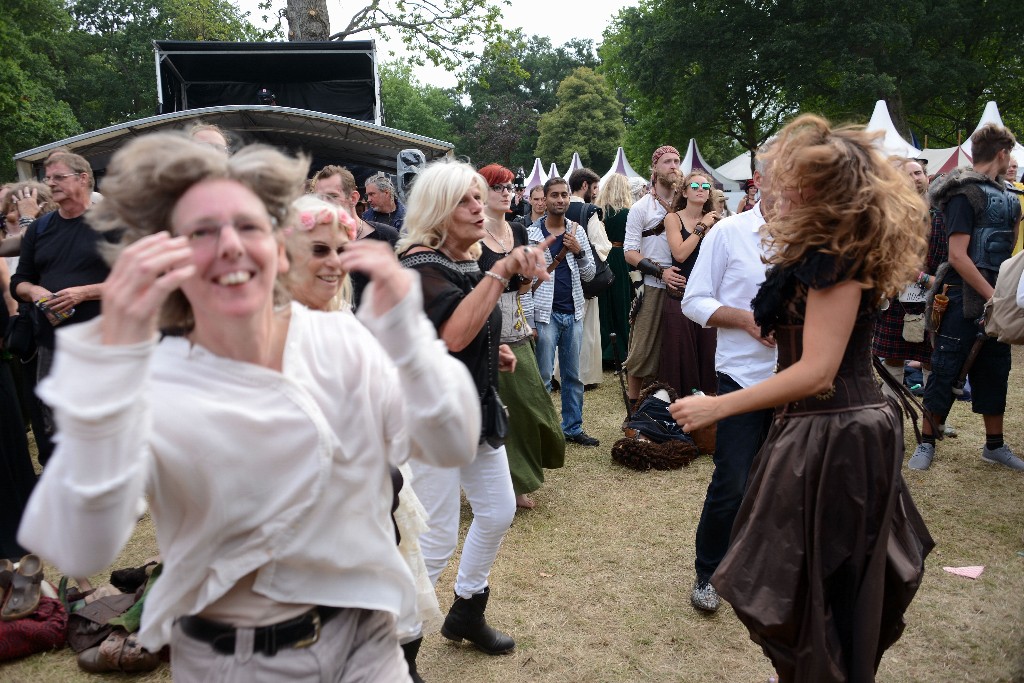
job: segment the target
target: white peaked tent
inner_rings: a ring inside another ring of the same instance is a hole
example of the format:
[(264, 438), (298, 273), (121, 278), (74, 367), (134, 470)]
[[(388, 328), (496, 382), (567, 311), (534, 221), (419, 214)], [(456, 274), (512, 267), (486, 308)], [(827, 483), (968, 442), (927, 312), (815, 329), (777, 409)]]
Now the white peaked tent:
[(584, 167), (578, 153), (574, 152), (569, 166), (564, 177), (567, 179), (577, 170)]
[(562, 177), (558, 170), (556, 163), (552, 162), (549, 169), (548, 174), (548, 179), (556, 177)]
[(732, 179), (720, 174), (707, 163), (703, 158), (697, 146), (695, 139), (691, 138), (688, 144), (686, 153), (682, 160), (680, 168), (680, 173), (684, 176), (694, 170), (700, 170), (710, 175), (717, 184), (720, 184), (725, 191), (735, 191), (740, 190), (740, 184)]
[(744, 181), (752, 179), (751, 164), (751, 153), (747, 151), (717, 168), (715, 172), (726, 178), (737, 181)]
[(533, 187), (542, 186), (547, 181), (548, 177), (544, 172), (540, 158), (535, 158), (535, 160), (532, 171), (526, 179), (524, 185), (526, 196), (529, 196), (529, 193)]
[[(989, 101), (986, 105), (980, 120), (972, 134), (988, 123), (993, 123), (1000, 126), (1005, 125), (1002, 120), (996, 101)], [(1010, 154), (1018, 161), (1018, 164), (1024, 164), (1024, 147), (1018, 141)], [(963, 152), (970, 157), (972, 157), (972, 143), (969, 136), (960, 147)]]
[(608, 179), (613, 175), (617, 173), (626, 176), (628, 180), (638, 179), (646, 182), (647, 178), (637, 173), (630, 165), (624, 153), (624, 149), (620, 146), (617, 151), (616, 156), (611, 168), (602, 178), (600, 183), (602, 187)]
[(865, 130), (871, 132), (881, 132), (885, 135), (880, 139), (880, 146), (884, 153), (891, 156), (901, 156), (911, 158), (917, 158), (921, 151), (914, 147), (904, 140), (897, 131), (892, 121), (890, 113), (884, 100), (878, 100), (875, 105), (874, 110)]

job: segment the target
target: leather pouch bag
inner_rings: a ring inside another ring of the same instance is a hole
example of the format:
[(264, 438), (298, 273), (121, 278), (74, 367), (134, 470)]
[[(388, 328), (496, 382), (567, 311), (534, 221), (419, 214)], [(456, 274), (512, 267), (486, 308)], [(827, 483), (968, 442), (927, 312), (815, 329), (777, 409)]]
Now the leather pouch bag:
[(905, 341), (913, 343), (920, 343), (924, 341), (925, 337), (925, 318), (924, 314), (905, 314), (902, 332), (902, 336)]

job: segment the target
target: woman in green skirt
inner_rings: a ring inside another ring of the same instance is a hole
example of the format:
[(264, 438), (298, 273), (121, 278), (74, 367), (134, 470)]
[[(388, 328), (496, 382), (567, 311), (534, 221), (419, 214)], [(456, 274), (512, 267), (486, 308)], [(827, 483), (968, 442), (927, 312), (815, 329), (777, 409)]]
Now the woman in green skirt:
[[(509, 345), (518, 359), (515, 372), (499, 374), (499, 395), (509, 410), (509, 433), (505, 443), (517, 507), (531, 509), (536, 505), (527, 494), (538, 489), (544, 481), (543, 469), (560, 468), (564, 462), (565, 443), (558, 416), (541, 379), (534, 349), (534, 337), (523, 310), (522, 297), (528, 296), (531, 282), (515, 276), (507, 285), (499, 301), (502, 314), (502, 329), (500, 343)], [(525, 227), (518, 223), (509, 223), (504, 220), (513, 192), (513, 172), (499, 165), (492, 164), (479, 170), (490, 188), (485, 203), (485, 235), (479, 260), (480, 268), (485, 271), (516, 247), (529, 244)]]

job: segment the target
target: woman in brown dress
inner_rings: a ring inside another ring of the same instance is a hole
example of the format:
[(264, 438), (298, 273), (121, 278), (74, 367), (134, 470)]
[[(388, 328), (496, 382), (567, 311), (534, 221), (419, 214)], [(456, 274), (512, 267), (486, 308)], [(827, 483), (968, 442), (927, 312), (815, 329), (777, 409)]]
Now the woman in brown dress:
[(768, 225), (772, 268), (752, 306), (765, 335), (774, 331), (778, 345), (780, 370), (775, 376), (748, 389), (717, 397), (687, 396), (672, 405), (672, 416), (688, 431), (735, 414), (776, 405), (776, 421), (755, 461), (745, 497), (733, 528), (730, 549), (711, 580), (774, 664), (781, 683), (871, 683), (883, 652), (899, 638), (904, 626), (903, 615), (921, 581), (925, 557), (933, 544), (899, 474), (903, 456), (902, 420), (895, 403), (884, 399), (873, 376), (870, 349), (872, 327), (881, 297), (893, 295), (918, 276), (927, 245), (919, 227), (927, 208), (874, 147), (871, 136), (859, 128), (832, 129), (824, 119), (803, 115), (783, 129), (767, 155), (772, 172), (765, 191), (777, 201)]
[[(705, 328), (685, 317), (680, 309), (683, 290), (668, 286), (663, 300), (661, 356), (659, 366), (659, 380), (672, 386), (679, 395), (687, 395), (697, 389), (710, 395), (717, 392), (717, 378), (715, 370), (716, 329)], [(666, 235), (672, 254), (672, 263), (685, 278), (689, 277), (697, 258), (703, 237), (719, 219), (712, 207), (711, 192), (713, 186), (709, 177), (698, 170), (689, 173), (676, 188), (673, 212), (666, 214), (663, 220)]]

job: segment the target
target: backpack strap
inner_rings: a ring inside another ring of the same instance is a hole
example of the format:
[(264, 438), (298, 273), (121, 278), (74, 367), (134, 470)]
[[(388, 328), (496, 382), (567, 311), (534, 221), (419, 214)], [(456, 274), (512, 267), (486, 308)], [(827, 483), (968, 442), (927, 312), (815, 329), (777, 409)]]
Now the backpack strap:
[(58, 212), (54, 210), (38, 218), (36, 222), (36, 231), (37, 237), (43, 234), (52, 222), (54, 215)]

